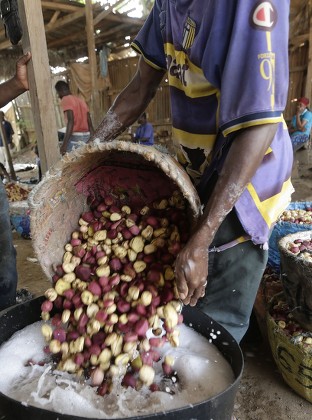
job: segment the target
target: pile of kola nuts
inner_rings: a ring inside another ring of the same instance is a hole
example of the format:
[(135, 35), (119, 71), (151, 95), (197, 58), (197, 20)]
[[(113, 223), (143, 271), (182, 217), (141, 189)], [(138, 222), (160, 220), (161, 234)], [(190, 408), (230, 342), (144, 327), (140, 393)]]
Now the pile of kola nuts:
[(300, 239), (298, 238), (293, 241), (288, 243), (287, 246), (288, 251), (307, 262), (312, 262), (312, 240), (310, 239)]
[(301, 224), (311, 224), (312, 222), (312, 207), (307, 207), (304, 209), (285, 210), (280, 217), (281, 221), (294, 223)]
[(159, 389), (155, 379), (154, 362), (161, 362), (164, 375), (170, 375), (174, 369), (174, 358), (169, 354), (161, 361), (159, 350), (167, 341), (173, 346), (179, 346), (179, 331), (176, 327), (184, 321), (181, 313), (182, 305), (178, 298), (175, 282), (174, 267), (175, 258), (188, 239), (190, 223), (187, 219), (185, 198), (176, 190), (171, 197), (161, 199), (148, 206), (133, 208), (123, 202), (123, 196), (107, 195), (99, 200), (93, 200), (89, 211), (82, 213), (76, 230), (72, 232), (70, 241), (66, 244), (62, 263), (55, 267), (53, 278), (53, 287), (48, 289), (45, 294), (46, 299), (41, 306), (43, 321), (42, 332), (47, 342), (45, 351), (53, 356), (57, 369), (88, 378), (101, 396), (111, 391), (114, 377), (122, 377), (122, 385), (140, 389), (144, 384), (152, 390)]

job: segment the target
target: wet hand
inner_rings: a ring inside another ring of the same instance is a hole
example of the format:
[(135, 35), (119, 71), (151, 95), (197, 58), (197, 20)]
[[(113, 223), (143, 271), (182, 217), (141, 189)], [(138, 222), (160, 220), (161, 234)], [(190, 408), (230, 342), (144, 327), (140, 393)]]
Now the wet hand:
[(189, 241), (176, 258), (175, 267), (175, 272), (178, 292), (181, 300), (184, 304), (189, 304), (194, 307), (199, 299), (204, 296), (207, 283), (208, 269), (208, 245), (205, 244), (199, 245), (195, 235)]

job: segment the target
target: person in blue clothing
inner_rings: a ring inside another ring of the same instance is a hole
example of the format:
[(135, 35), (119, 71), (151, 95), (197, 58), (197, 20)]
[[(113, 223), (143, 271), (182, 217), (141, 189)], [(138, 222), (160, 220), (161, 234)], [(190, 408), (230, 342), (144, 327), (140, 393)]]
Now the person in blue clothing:
[(147, 117), (145, 112), (139, 117), (138, 122), (140, 124), (135, 133), (135, 140), (137, 143), (150, 146), (154, 144), (154, 134), (153, 127), (151, 123), (147, 122)]
[(293, 147), (294, 152), (298, 150), (302, 147), (309, 142), (310, 133), (312, 126), (312, 113), (308, 107), (309, 103), (309, 99), (305, 97), (301, 97), (298, 101), (296, 114), (293, 117), (289, 128), (289, 132), (291, 139)]

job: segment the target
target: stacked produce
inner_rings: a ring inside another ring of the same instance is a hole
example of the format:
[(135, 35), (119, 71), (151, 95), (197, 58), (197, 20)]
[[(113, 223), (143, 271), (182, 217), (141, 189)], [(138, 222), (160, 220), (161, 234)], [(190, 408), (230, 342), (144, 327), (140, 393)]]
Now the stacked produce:
[(22, 187), (19, 184), (11, 182), (6, 184), (5, 183), (5, 188), (8, 198), (9, 202), (15, 202), (20, 201), (27, 200), (29, 192), (28, 190)]
[[(176, 327), (183, 321), (181, 313), (182, 305), (179, 301), (175, 286), (174, 263), (177, 255), (188, 239), (189, 225), (186, 214), (185, 201), (181, 193), (176, 190), (170, 197), (161, 199), (143, 207), (133, 208), (126, 204), (124, 195), (107, 195), (98, 199), (90, 199), (90, 210), (82, 213), (76, 230), (72, 232), (70, 240), (66, 245), (62, 263), (55, 267), (53, 278), (53, 287), (47, 290), (45, 294), (47, 300), (42, 303), (42, 317), (46, 322), (42, 327), (42, 332), (48, 344), (46, 350), (53, 355), (57, 361), (57, 369), (89, 377), (100, 395), (110, 392), (114, 376), (122, 376), (122, 385), (137, 388), (145, 385), (156, 391), (158, 387), (155, 377), (154, 363), (161, 360), (159, 350), (167, 341), (173, 346), (179, 346), (179, 332)], [(169, 376), (173, 371), (173, 359), (169, 354), (161, 361), (164, 374)]]

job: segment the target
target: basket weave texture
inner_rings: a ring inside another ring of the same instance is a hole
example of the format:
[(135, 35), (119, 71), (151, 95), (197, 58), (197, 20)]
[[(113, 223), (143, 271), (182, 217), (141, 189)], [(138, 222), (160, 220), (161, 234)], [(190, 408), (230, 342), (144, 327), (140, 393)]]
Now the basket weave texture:
[(281, 258), (281, 276), (283, 288), (286, 296), (287, 302), (293, 311), (293, 315), (300, 325), (306, 329), (312, 332), (312, 263), (294, 255), (293, 253), (289, 251), (287, 245), (297, 239), (307, 240), (311, 240), (312, 236), (312, 230), (308, 231), (303, 231), (287, 235), (279, 241), (279, 247)]
[[(291, 222), (279, 221), (275, 224), (269, 240), (269, 246), (268, 263), (272, 268), (278, 272), (280, 271), (280, 254), (278, 244), (280, 239), (281, 239), (287, 235), (297, 232), (306, 231), (311, 229), (311, 224), (300, 224)], [(287, 208), (287, 210), (303, 210), (308, 207), (312, 207), (312, 202), (291, 202)]]
[(312, 364), (312, 360), (311, 356), (294, 344), (290, 342), (289, 338), (277, 327), (275, 321), (268, 312), (267, 317), (267, 323), (268, 337), (273, 357), (280, 372), (286, 383), (297, 393), (308, 401), (312, 403), (312, 379), (311, 374)]
[(175, 190), (180, 190), (188, 204), (188, 215), (190, 222), (194, 222), (201, 215), (201, 207), (198, 195), (188, 175), (174, 158), (151, 147), (116, 140), (111, 142), (85, 145), (65, 155), (62, 160), (52, 167), (42, 180), (32, 191), (29, 196), (29, 203), (31, 211), (31, 233), (34, 250), (45, 274), (49, 277), (54, 274), (54, 267), (61, 262), (64, 251), (64, 246), (68, 241), (72, 232), (77, 228), (77, 224), (81, 213), (89, 209), (88, 200), (107, 194), (123, 194), (126, 204), (137, 206), (147, 205), (156, 199), (168, 196)]

